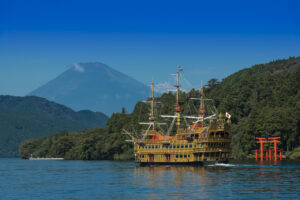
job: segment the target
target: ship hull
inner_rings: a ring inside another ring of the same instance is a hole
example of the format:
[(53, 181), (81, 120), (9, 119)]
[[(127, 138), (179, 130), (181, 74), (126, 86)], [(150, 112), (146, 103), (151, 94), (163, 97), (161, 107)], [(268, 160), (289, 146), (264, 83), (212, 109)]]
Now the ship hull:
[(202, 166), (211, 165), (219, 163), (228, 163), (228, 159), (227, 161), (203, 161), (187, 162), (138, 162), (141, 166), (145, 166), (162, 165), (179, 165), (196, 166)]

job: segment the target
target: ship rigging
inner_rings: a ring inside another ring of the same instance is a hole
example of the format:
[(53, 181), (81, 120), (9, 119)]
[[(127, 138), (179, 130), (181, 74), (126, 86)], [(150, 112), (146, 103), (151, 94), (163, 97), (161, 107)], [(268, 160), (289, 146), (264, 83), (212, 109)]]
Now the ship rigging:
[[(230, 145), (231, 141), (230, 124), (230, 118), (226, 120), (223, 114), (217, 114), (217, 110), (213, 107), (211, 114), (206, 116), (206, 108), (204, 101), (211, 101), (211, 99), (205, 99), (203, 86), (201, 87), (200, 98), (191, 98), (191, 100), (200, 101), (200, 105), (196, 116), (192, 115), (182, 115), (182, 104), (179, 99), (180, 97), (180, 84), (179, 86), (181, 68), (179, 66), (176, 75), (176, 99), (174, 113), (173, 115), (160, 115), (161, 118), (170, 118), (171, 122), (167, 130), (165, 132), (161, 127), (161, 125), (166, 125), (166, 123), (157, 122), (157, 118), (155, 111), (156, 98), (154, 96), (154, 85), (153, 80), (151, 85), (152, 91), (151, 96), (147, 101), (151, 106), (148, 122), (140, 122), (141, 125), (148, 125), (147, 129), (142, 131), (140, 138), (125, 130), (124, 129), (125, 134), (129, 135), (131, 138), (130, 142), (133, 142), (134, 146), (135, 161), (143, 165), (154, 164), (203, 164), (219, 162), (227, 162), (231, 151)], [(174, 135), (170, 135), (174, 127), (176, 121), (176, 129)], [(184, 120), (185, 127), (181, 124)]]

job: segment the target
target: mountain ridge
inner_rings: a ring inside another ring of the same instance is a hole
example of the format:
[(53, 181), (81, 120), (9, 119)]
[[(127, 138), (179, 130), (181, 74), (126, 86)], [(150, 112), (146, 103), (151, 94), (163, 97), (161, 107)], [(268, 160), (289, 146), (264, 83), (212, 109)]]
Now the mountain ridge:
[(84, 110), (76, 112), (65, 106), (52, 102), (40, 97), (31, 96), (21, 97), (6, 95), (0, 95), (0, 156), (17, 156), (18, 148), (18, 144), (23, 141), (28, 139), (48, 136), (54, 133), (62, 130), (77, 131), (88, 128), (102, 127), (106, 124), (107, 116), (102, 113)]
[(44, 85), (29, 93), (28, 96), (39, 96), (67, 106), (77, 111), (85, 109), (103, 112), (108, 115), (112, 114), (114, 112), (120, 112), (123, 106), (128, 112), (132, 111), (136, 102), (145, 99), (150, 93), (150, 88), (127, 75), (99, 62), (91, 62), (89, 63), (75, 63), (72, 67), (61, 74)]

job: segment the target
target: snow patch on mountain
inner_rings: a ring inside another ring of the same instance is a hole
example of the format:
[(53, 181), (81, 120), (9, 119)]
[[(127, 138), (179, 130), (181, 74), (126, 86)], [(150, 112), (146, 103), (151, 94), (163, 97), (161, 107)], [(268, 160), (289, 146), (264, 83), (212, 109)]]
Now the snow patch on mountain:
[(83, 67), (76, 63), (74, 63), (74, 70), (78, 72), (84, 72), (85, 71)]

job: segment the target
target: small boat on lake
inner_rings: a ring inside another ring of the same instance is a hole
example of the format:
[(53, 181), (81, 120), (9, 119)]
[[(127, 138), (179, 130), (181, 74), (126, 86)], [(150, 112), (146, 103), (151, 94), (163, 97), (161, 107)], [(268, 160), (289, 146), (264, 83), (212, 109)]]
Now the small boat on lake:
[(64, 160), (64, 158), (47, 158), (33, 157), (32, 154), (31, 155), (28, 159), (31, 160)]

